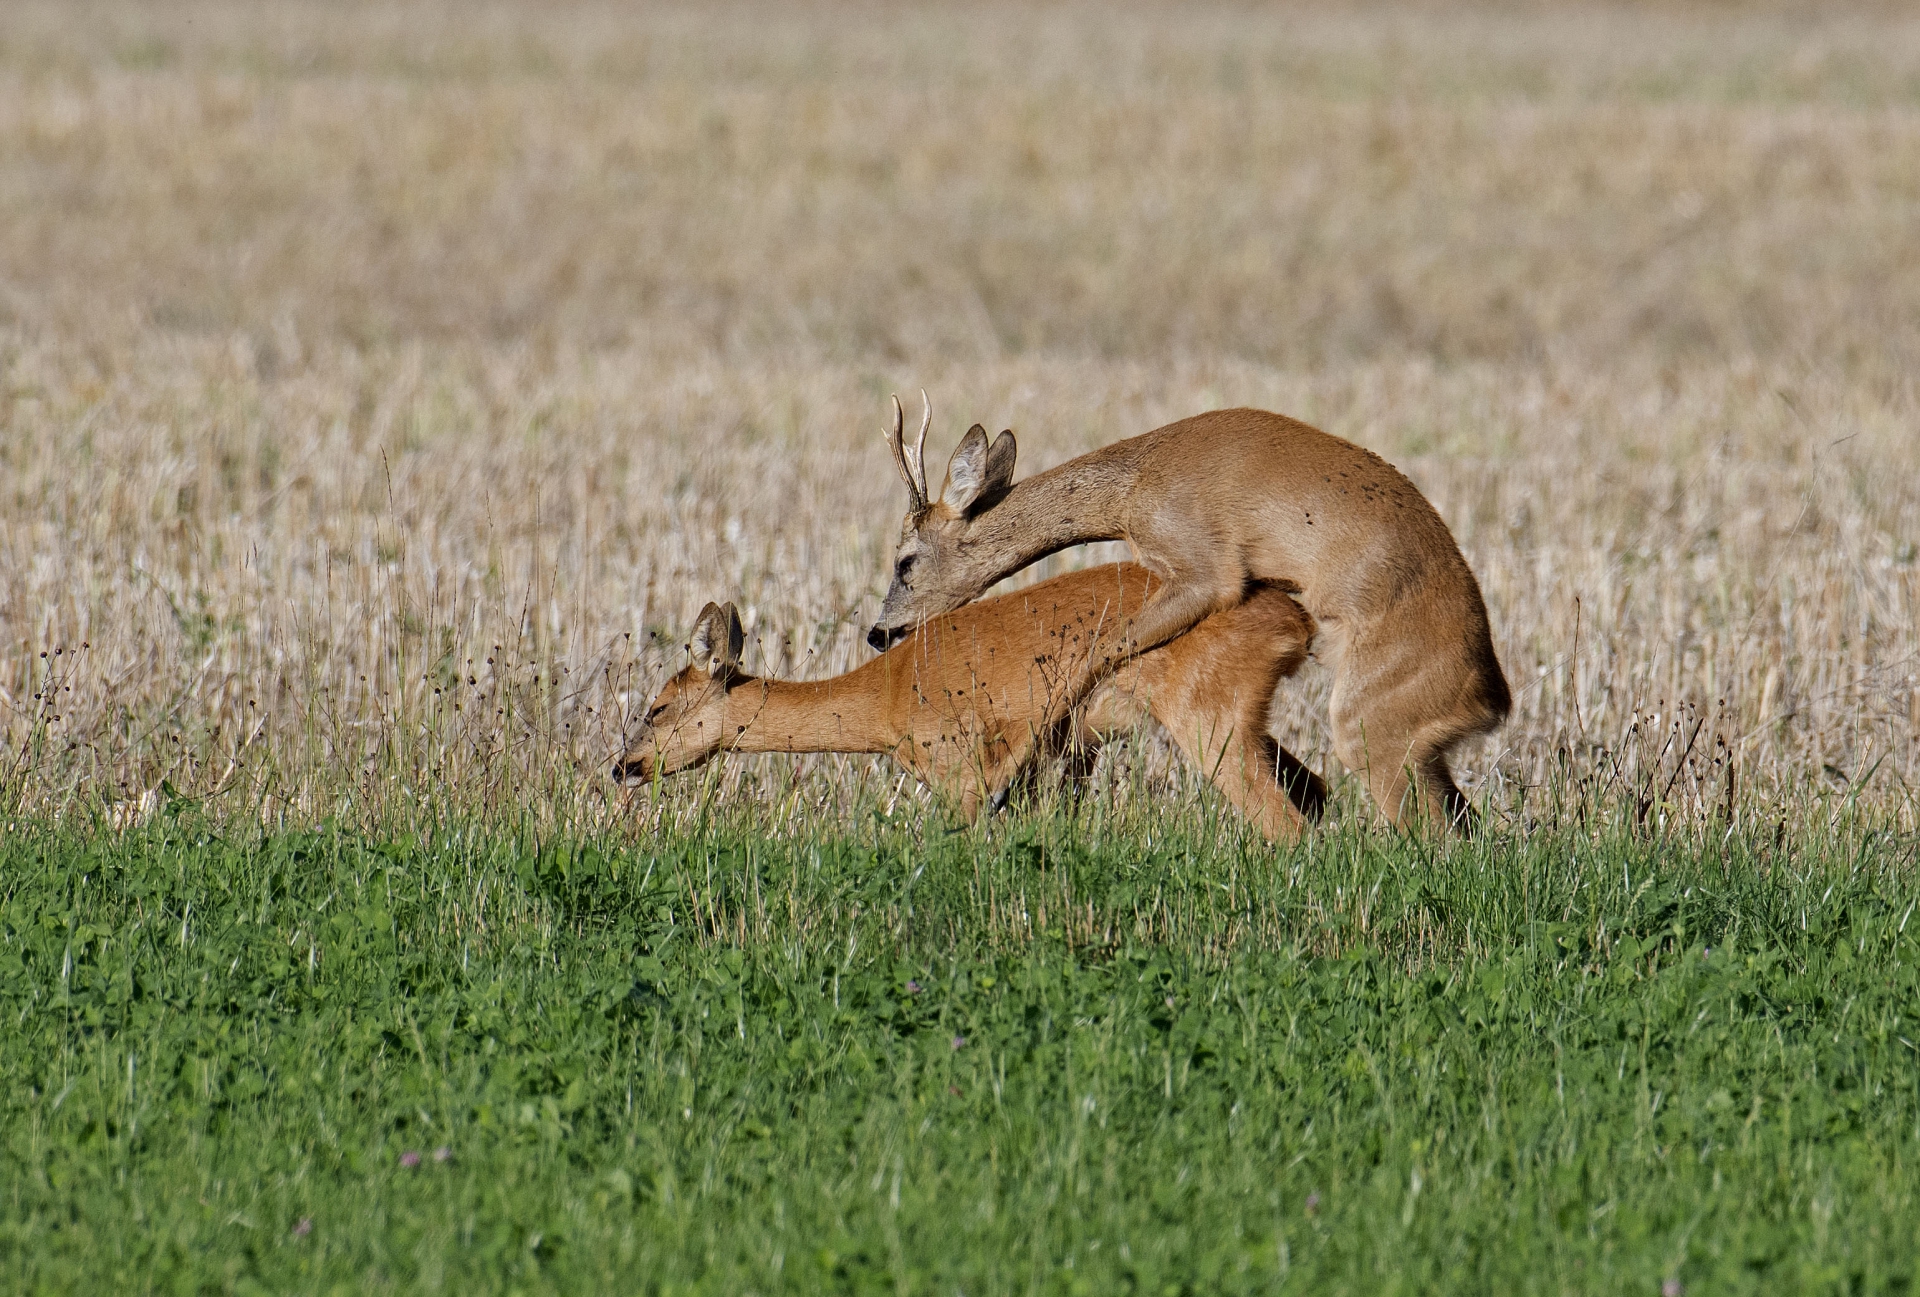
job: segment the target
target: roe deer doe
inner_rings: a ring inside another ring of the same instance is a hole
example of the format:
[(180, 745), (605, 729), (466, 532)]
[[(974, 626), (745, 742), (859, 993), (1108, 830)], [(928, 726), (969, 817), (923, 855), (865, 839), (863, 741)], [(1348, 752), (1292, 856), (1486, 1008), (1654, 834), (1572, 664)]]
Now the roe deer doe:
[[(937, 791), (956, 799), (966, 820), (976, 818), (986, 795), (1001, 790), (1030, 759), (1053, 697), (1150, 597), (1157, 580), (1137, 565), (1119, 564), (1066, 574), (1009, 595), (969, 605), (919, 626), (892, 650), (852, 671), (820, 682), (757, 679), (739, 670), (743, 633), (733, 605), (706, 605), (691, 637), (692, 664), (667, 682), (649, 706), (642, 731), (614, 767), (614, 777), (624, 782), (651, 780), (698, 764), (721, 752), (862, 752), (887, 754)], [(1068, 714), (1081, 749), (1155, 718), (1189, 759), (1271, 840), (1294, 841), (1325, 801), (1325, 785), (1268, 734), (1268, 711), (1277, 684), (1303, 662), (1314, 628), (1300, 607), (1282, 591), (1263, 588), (1169, 644), (1133, 659), (1106, 678)]]
[(1264, 584), (1292, 592), (1318, 627), (1335, 674), (1330, 715), (1334, 750), (1349, 768), (1363, 773), (1379, 809), (1397, 824), (1418, 815), (1468, 829), (1474, 812), (1451, 778), (1447, 756), (1459, 742), (1495, 729), (1510, 710), (1510, 694), (1493, 647), (1481, 591), (1444, 522), (1410, 481), (1373, 452), (1286, 417), (1247, 408), (1204, 413), (1107, 446), (1015, 484), (1016, 442), (1009, 430), (989, 444), (983, 427), (973, 425), (954, 452), (939, 496), (929, 493), (923, 449), (932, 414), (928, 405), (911, 459), (904, 444), (904, 415), (896, 397), (889, 446), (910, 494), (890, 587), (868, 642), (878, 649), (928, 619), (948, 613), (1039, 558), (1082, 542), (1124, 539), (1162, 583), (1155, 594), (1051, 700), (1038, 730), (1044, 734), (1115, 661), (1160, 646)]

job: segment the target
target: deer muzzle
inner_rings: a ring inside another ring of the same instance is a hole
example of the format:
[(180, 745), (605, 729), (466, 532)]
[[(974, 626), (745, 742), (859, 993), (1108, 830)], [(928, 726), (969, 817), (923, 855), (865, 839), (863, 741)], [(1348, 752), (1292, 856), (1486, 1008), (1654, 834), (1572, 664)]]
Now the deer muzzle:
[(876, 623), (869, 631), (866, 638), (870, 647), (877, 652), (884, 652), (907, 634), (907, 629), (903, 627), (886, 628)]
[(612, 777), (615, 782), (623, 785), (648, 782), (652, 778), (654, 765), (653, 751), (635, 748), (616, 760), (612, 769)]

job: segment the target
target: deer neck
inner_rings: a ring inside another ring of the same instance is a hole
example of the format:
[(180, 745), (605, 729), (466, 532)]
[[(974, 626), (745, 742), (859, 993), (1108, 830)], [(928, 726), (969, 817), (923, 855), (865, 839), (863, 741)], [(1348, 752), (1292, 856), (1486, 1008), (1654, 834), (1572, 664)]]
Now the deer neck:
[(971, 520), (962, 545), (986, 556), (994, 572), (987, 586), (1049, 555), (1078, 544), (1126, 537), (1126, 505), (1139, 476), (1130, 444), (1123, 441), (1014, 484), (1003, 497)]
[(824, 681), (796, 682), (751, 678), (741, 681), (728, 691), (724, 715), (730, 735), (725, 746), (738, 752), (889, 752), (900, 737), (886, 729), (879, 693), (858, 677), (868, 673), (863, 669)]

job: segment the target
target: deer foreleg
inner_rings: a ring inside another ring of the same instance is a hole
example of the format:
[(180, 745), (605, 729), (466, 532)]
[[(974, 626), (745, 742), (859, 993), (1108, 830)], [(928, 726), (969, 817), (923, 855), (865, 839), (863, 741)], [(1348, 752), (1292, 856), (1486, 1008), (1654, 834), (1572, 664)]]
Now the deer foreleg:
[(984, 809), (989, 815), (1005, 808), (1014, 785), (1030, 768), (1039, 746), (1036, 734), (1029, 726), (1010, 726), (990, 731), (977, 739), (966, 758), (941, 773), (941, 783), (956, 799), (961, 817), (970, 824), (976, 821)]

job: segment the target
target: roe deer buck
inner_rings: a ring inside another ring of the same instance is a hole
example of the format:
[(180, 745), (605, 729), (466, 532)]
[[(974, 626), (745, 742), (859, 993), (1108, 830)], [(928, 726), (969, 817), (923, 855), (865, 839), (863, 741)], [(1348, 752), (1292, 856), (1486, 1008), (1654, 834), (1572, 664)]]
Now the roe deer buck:
[(954, 451), (940, 496), (929, 493), (923, 451), (932, 416), (929, 403), (910, 459), (904, 444), (904, 414), (896, 397), (889, 446), (910, 494), (890, 587), (868, 642), (878, 649), (923, 620), (950, 612), (1037, 559), (1082, 542), (1124, 539), (1163, 585), (1077, 681), (1057, 692), (1039, 728), (1043, 734), (1113, 662), (1165, 643), (1213, 613), (1235, 605), (1255, 583), (1293, 592), (1325, 638), (1335, 673), (1330, 715), (1335, 752), (1350, 769), (1363, 773), (1378, 807), (1397, 824), (1417, 814), (1469, 828), (1474, 812), (1451, 778), (1447, 756), (1462, 740), (1492, 731), (1510, 711), (1509, 691), (1494, 650), (1480, 588), (1443, 521), (1411, 482), (1376, 454), (1293, 419), (1249, 408), (1204, 413), (1110, 445), (1015, 484), (1016, 439), (1005, 430), (991, 443), (976, 423)]
[[(693, 632), (691, 665), (667, 682), (648, 708), (643, 731), (613, 768), (618, 781), (644, 781), (696, 765), (722, 751), (886, 753), (939, 792), (956, 797), (966, 820), (977, 818), (985, 793), (1002, 790), (1028, 760), (1054, 691), (1150, 596), (1157, 580), (1137, 565), (1121, 564), (1070, 573), (1015, 593), (970, 605), (918, 627), (896, 648), (846, 674), (813, 683), (757, 679), (739, 670), (743, 633), (733, 606), (706, 605)], [(1071, 714), (1077, 739), (1088, 745), (1131, 729), (1150, 716), (1167, 729), (1184, 754), (1270, 839), (1292, 842), (1325, 802), (1324, 783), (1268, 735), (1268, 713), (1277, 683), (1303, 663), (1314, 629), (1300, 607), (1280, 590), (1261, 589), (1169, 644), (1133, 659), (1105, 679)]]

